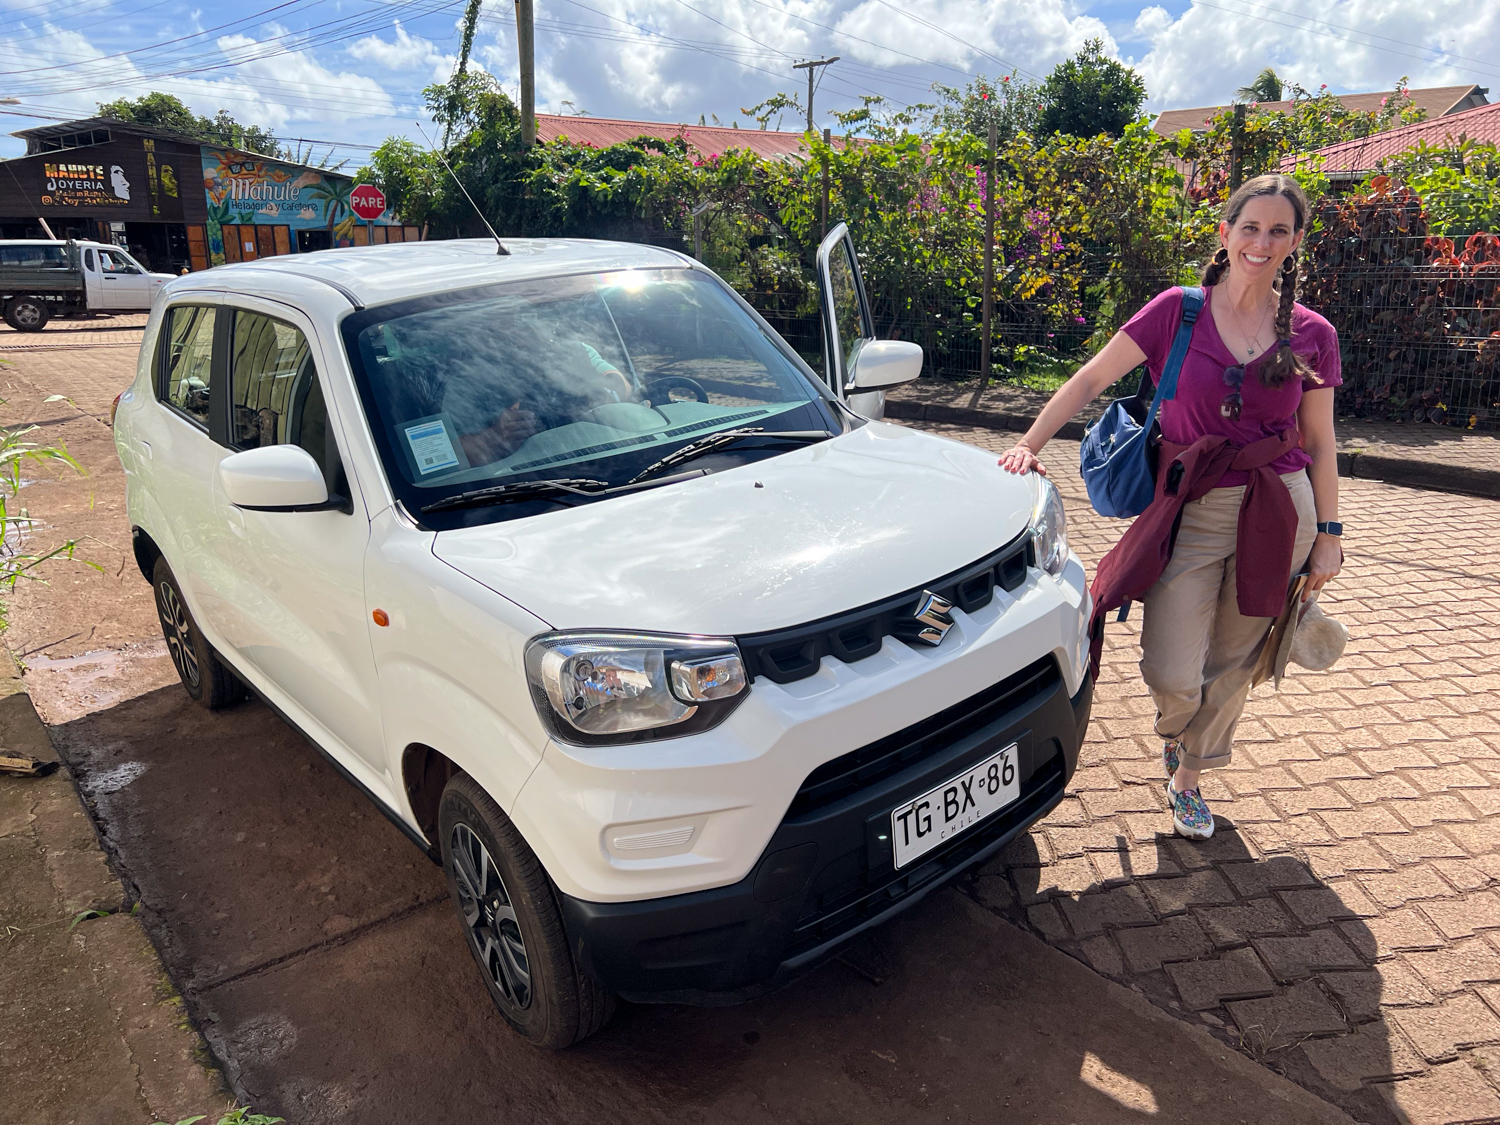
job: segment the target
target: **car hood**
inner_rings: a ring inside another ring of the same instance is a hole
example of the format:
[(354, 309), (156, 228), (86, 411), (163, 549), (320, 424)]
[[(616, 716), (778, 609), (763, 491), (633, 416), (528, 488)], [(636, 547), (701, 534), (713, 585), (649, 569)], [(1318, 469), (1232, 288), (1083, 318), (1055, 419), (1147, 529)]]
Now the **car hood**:
[(599, 628), (727, 635), (788, 627), (861, 606), (950, 574), (1014, 539), (1028, 524), (1035, 497), (1034, 481), (999, 470), (994, 453), (885, 422), (871, 423), (840, 437), (747, 465), (684, 482), (540, 515), (438, 533), (433, 548), (439, 558), (558, 628)]

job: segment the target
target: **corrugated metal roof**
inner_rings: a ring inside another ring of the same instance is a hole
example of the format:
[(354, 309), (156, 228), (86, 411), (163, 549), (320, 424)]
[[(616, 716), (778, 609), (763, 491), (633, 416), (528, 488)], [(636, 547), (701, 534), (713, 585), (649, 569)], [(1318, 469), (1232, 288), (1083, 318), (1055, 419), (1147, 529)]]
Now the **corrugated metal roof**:
[[(1465, 85), (1415, 89), (1408, 89), (1408, 95), (1415, 106), (1426, 110), (1429, 120), (1485, 104), (1487, 89), (1469, 83)], [(1154, 131), (1164, 135), (1174, 134), (1185, 128), (1202, 132), (1208, 120), (1233, 107), (1228, 105), (1164, 111), (1153, 124)], [(1350, 111), (1365, 112), (1378, 112), (1384, 100), (1390, 96), (1390, 91), (1372, 93), (1337, 95), (1339, 101)], [(1264, 111), (1289, 112), (1296, 104), (1289, 100), (1257, 103), (1257, 109)]]
[(537, 115), (537, 138), (545, 143), (565, 137), (575, 143), (604, 147), (646, 135), (666, 140), (681, 138), (706, 157), (735, 149), (747, 149), (764, 158), (781, 159), (796, 155), (805, 148), (805, 134), (798, 132), (727, 128), (719, 126), (687, 125), (591, 117), (542, 114)]
[[(1344, 178), (1371, 172), (1380, 160), (1399, 154), (1421, 141), (1434, 145), (1453, 144), (1462, 136), (1472, 140), (1500, 143), (1500, 102), (1440, 118), (1374, 134), (1368, 137), (1327, 146), (1315, 151), (1323, 159), (1322, 172)], [(1282, 171), (1291, 171), (1306, 154), (1283, 160)]]

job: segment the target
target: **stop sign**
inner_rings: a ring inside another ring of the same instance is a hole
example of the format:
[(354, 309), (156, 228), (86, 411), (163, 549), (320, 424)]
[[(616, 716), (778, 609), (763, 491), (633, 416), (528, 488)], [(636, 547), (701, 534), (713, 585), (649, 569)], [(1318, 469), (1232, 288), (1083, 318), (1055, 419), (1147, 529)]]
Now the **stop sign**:
[(350, 196), (351, 208), (358, 217), (367, 220), (376, 220), (386, 211), (386, 198), (378, 188), (368, 184), (359, 184), (352, 189)]

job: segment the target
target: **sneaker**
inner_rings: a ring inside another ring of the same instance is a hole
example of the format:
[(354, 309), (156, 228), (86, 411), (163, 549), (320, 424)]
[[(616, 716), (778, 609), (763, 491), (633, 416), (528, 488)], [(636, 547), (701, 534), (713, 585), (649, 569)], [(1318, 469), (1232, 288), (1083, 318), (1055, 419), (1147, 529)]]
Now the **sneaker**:
[(1167, 796), (1172, 807), (1173, 825), (1179, 835), (1192, 839), (1207, 840), (1213, 836), (1215, 825), (1214, 818), (1197, 788), (1177, 792), (1169, 779), (1166, 786)]
[(1166, 776), (1170, 779), (1176, 772), (1180, 763), (1182, 748), (1180, 740), (1172, 739), (1164, 742), (1162, 754), (1163, 765)]

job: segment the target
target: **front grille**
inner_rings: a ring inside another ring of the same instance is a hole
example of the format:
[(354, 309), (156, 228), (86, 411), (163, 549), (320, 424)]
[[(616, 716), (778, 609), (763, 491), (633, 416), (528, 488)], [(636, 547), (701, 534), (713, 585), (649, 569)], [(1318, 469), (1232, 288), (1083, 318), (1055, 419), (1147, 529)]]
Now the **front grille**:
[(793, 939), (784, 956), (790, 959), (819, 947), (892, 908), (903, 899), (964, 864), (987, 846), (1033, 822), (1064, 789), (1064, 761), (1059, 753), (1041, 765), (1024, 785), (1018, 801), (922, 857), (915, 866), (899, 871), (887, 866), (882, 870), (868, 870), (837, 885), (818, 888), (808, 897), (807, 910), (794, 926)]
[(830, 655), (849, 664), (880, 652), (885, 636), (901, 636), (925, 591), (940, 595), (969, 614), (991, 603), (996, 586), (1010, 593), (1023, 585), (1032, 560), (1032, 539), (1029, 529), (995, 552), (962, 569), (926, 585), (860, 608), (799, 626), (736, 637), (749, 677), (763, 676), (781, 685), (816, 674), (823, 657)]
[(914, 765), (1027, 702), (1052, 690), (1061, 678), (1056, 660), (1049, 655), (974, 695), (918, 723), (819, 766), (803, 782), (791, 804), (787, 817), (795, 818), (830, 805)]

